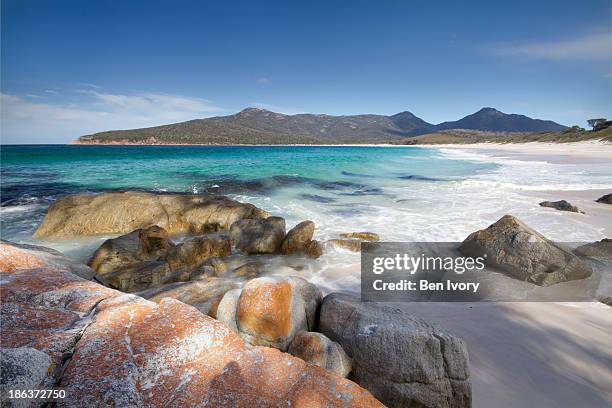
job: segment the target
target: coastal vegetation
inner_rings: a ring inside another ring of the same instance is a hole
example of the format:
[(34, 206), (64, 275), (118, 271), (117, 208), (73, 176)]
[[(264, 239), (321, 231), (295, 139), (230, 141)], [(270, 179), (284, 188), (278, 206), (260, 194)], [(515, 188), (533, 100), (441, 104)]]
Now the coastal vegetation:
[(400, 144), (416, 142), (415, 136), (437, 134), (455, 129), (466, 129), (470, 132), (482, 132), (504, 138), (506, 134), (542, 132), (562, 132), (567, 128), (555, 122), (529, 118), (523, 115), (506, 114), (492, 108), (484, 108), (457, 121), (445, 122), (435, 125), (427, 122), (406, 111), (390, 116), (368, 114), (345, 116), (337, 116), (317, 114), (304, 114), (288, 115), (255, 108), (249, 108), (233, 115), (207, 118), (167, 125), (140, 129), (107, 131), (83, 136), (73, 143), (82, 144), (134, 144), (153, 145), (176, 144), (230, 145), (287, 144), (362, 144), (381, 143)]

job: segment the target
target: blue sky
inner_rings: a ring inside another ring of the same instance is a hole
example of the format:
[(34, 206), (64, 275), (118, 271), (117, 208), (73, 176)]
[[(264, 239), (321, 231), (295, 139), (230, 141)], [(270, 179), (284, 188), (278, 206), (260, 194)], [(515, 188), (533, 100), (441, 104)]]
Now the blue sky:
[(61, 143), (95, 131), (158, 125), (196, 118), (230, 114), (252, 105), (286, 113), (306, 112), (336, 114), (378, 113), (391, 114), (407, 110), (432, 123), (458, 119), (487, 105), (509, 113), (513, 113), (585, 126), (587, 117), (612, 116), (611, 17), (610, 0), (568, 1), (333, 1), (263, 2), (211, 1), (70, 1), (2, 0), (2, 143)]

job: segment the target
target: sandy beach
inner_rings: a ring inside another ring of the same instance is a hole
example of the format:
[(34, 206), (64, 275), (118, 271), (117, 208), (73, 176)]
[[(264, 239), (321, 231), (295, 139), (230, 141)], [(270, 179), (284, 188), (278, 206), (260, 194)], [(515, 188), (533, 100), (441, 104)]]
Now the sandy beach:
[[(612, 326), (612, 308), (602, 303), (536, 303), (514, 302), (510, 303), (415, 303), (398, 305), (401, 309), (438, 323), (460, 336), (467, 342), (470, 355), (470, 364), (473, 383), (474, 407), (506, 407), (573, 406), (608, 407), (612, 402)], [(544, 161), (557, 164), (606, 163), (612, 161), (612, 145), (598, 142), (581, 142), (564, 144), (542, 143), (506, 144), (438, 145), (434, 147), (465, 152), (476, 152), (490, 157), (532, 161)], [(539, 200), (568, 200), (586, 211), (586, 215), (555, 212), (559, 219), (567, 217), (592, 226), (600, 226), (606, 237), (612, 237), (612, 207), (594, 203), (598, 197), (612, 192), (612, 189), (522, 191), (523, 196)]]

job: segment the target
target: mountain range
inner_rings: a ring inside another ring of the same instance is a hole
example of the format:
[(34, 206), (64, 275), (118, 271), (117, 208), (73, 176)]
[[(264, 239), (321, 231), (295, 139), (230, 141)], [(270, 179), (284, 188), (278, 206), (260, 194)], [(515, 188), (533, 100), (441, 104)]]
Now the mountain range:
[(360, 143), (396, 143), (415, 136), (453, 129), (462, 129), (492, 132), (527, 132), (559, 131), (565, 129), (563, 125), (550, 121), (530, 118), (524, 115), (506, 114), (492, 108), (484, 108), (457, 121), (444, 122), (436, 125), (427, 122), (406, 111), (389, 116), (370, 114), (339, 116), (320, 114), (302, 114), (288, 115), (257, 108), (247, 108), (233, 115), (213, 117), (154, 127), (138, 129), (108, 131), (82, 136), (75, 143), (81, 144), (211, 144), (220, 145), (243, 144), (337, 144)]

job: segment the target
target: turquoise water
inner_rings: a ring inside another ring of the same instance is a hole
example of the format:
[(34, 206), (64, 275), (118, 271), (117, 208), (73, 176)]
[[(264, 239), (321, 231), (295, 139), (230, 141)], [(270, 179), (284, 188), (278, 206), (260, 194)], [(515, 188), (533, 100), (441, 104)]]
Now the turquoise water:
[[(349, 147), (196, 147), (170, 146), (150, 147), (128, 146), (2, 146), (3, 202), (14, 199), (20, 199), (20, 192), (33, 194), (50, 189), (54, 195), (56, 189), (88, 189), (95, 190), (135, 188), (174, 191), (190, 191), (206, 189), (217, 183), (222, 189), (231, 182), (260, 180), (276, 176), (291, 176), (331, 182), (340, 181), (355, 182), (370, 186), (382, 183), (372, 182), (371, 177), (397, 181), (403, 176), (420, 176), (432, 178), (447, 178), (464, 177), (495, 166), (461, 160), (440, 160), (437, 150), (414, 148)], [(409, 185), (411, 180), (406, 180), (404, 184)], [(20, 189), (26, 184), (30, 187)]]
[[(310, 219), (317, 225), (315, 238), (322, 240), (337, 238), (339, 233), (349, 231), (374, 231), (387, 241), (459, 241), (472, 231), (485, 227), (507, 213), (516, 215), (554, 239), (592, 240), (601, 238), (603, 229), (574, 216), (559, 217), (556, 212), (537, 206), (545, 190), (571, 190), (612, 187), (612, 166), (608, 163), (557, 164), (543, 160), (523, 160), (444, 149), (412, 147), (334, 147), (312, 146), (299, 147), (117, 146), (95, 146), (29, 145), (31, 146), (1, 146), (1, 230), (2, 238), (20, 242), (32, 242), (31, 236), (42, 220), (48, 205), (59, 197), (69, 194), (138, 189), (148, 191), (189, 192), (197, 194), (223, 194), (242, 201), (250, 202), (286, 219), (289, 228), (300, 221)], [(332, 268), (339, 279), (347, 279), (340, 271), (357, 266), (360, 256), (332, 248), (310, 268), (311, 275), (323, 274), (329, 284)], [(34, 242), (52, 247), (84, 260), (105, 237), (67, 242)], [(609, 218), (597, 222), (609, 223)]]

